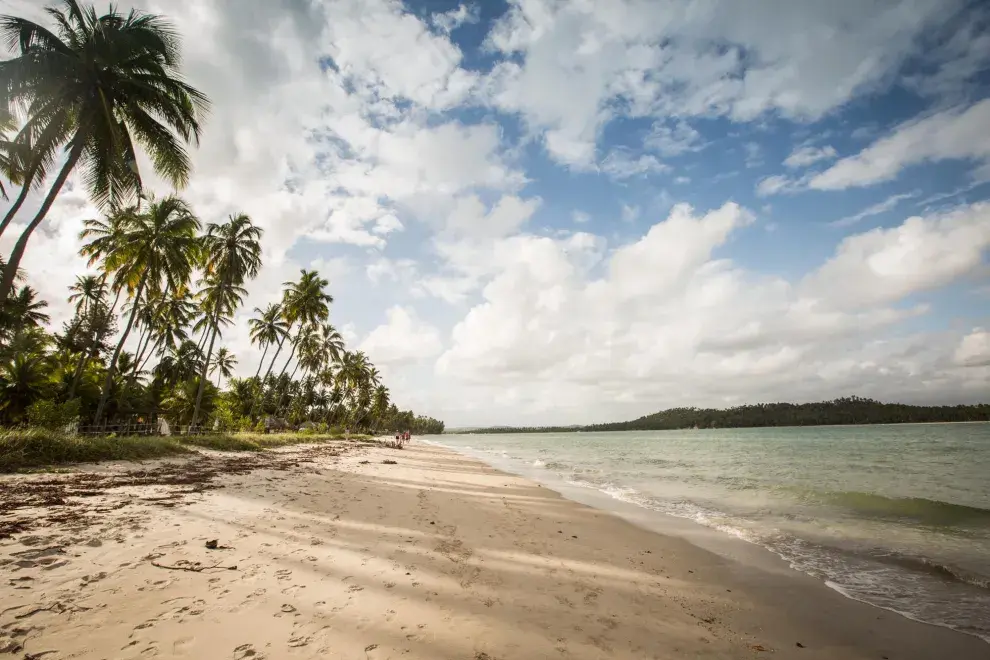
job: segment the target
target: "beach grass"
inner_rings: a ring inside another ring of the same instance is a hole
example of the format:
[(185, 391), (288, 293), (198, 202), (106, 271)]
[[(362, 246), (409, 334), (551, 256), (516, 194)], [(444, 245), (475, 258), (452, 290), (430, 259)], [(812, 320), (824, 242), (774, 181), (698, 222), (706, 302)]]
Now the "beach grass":
[[(142, 460), (187, 454), (198, 448), (227, 452), (240, 451), (257, 452), (292, 445), (323, 442), (346, 439), (343, 435), (331, 434), (285, 433), (267, 434), (238, 433), (164, 437), (154, 436), (75, 436), (42, 428), (0, 429), (0, 472), (9, 472), (58, 466), (70, 464), (117, 460)], [(368, 440), (371, 436), (352, 434), (347, 439), (354, 441)]]
[(184, 454), (191, 450), (171, 438), (155, 437), (73, 436), (55, 431), (37, 428), (0, 430), (0, 472), (10, 472), (25, 469), (110, 460), (139, 460)]

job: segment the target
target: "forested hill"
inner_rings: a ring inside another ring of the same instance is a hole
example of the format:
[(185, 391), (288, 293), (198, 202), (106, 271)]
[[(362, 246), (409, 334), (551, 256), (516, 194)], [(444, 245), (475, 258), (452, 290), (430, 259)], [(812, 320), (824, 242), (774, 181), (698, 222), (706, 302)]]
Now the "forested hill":
[(946, 406), (919, 406), (875, 401), (854, 396), (830, 401), (798, 404), (786, 403), (772, 403), (748, 405), (725, 409), (675, 408), (648, 415), (631, 421), (582, 426), (534, 427), (517, 428), (501, 427), (474, 430), (473, 433), (498, 433), (657, 430), (700, 428), (724, 428), (909, 423), (990, 421), (990, 404)]

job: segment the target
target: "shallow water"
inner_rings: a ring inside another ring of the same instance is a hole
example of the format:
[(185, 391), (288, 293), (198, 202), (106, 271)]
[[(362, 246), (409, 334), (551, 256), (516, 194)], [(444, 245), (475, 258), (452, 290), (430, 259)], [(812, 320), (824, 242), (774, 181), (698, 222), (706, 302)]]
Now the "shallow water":
[(822, 579), (845, 595), (925, 621), (961, 630), (990, 641), (990, 424), (909, 425), (667, 431), (647, 432), (492, 435), (444, 435), (433, 440), (508, 470), (594, 489), (645, 508), (690, 519), (766, 547), (789, 561), (793, 567)]

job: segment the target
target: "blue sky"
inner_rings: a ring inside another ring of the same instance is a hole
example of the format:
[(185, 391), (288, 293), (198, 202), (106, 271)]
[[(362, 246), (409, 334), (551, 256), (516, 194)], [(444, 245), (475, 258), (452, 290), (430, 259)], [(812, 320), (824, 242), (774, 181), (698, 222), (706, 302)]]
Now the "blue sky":
[[(990, 13), (984, 3), (955, 0), (752, 2), (615, 0), (478, 2), (370, 0), (199, 0), (195, 3), (137, 0), (138, 6), (170, 16), (184, 36), (187, 76), (215, 101), (187, 195), (206, 221), (244, 210), (266, 228), (266, 268), (251, 288), (251, 299), (226, 340), (241, 360), (241, 373), (253, 373), (258, 357), (244, 330), (252, 307), (278, 299), (280, 284), (303, 268), (317, 267), (332, 280), (334, 322), (385, 371), (396, 401), (456, 424), (588, 422), (632, 417), (675, 405), (723, 405), (770, 400), (811, 400), (852, 394), (915, 402), (986, 401), (990, 379)], [(90, 209), (80, 194), (61, 199), (26, 263), (60, 315), (65, 284), (80, 267), (73, 236)], [(4, 12), (38, 15), (34, 1), (0, 0)]]

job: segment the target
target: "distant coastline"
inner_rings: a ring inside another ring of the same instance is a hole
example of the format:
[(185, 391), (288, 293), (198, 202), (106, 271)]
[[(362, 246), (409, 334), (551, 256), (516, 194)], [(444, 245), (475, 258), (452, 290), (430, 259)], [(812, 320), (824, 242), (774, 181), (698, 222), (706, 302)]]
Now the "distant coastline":
[(450, 429), (449, 433), (542, 433), (640, 431), (690, 429), (829, 426), (990, 422), (990, 403), (948, 406), (920, 406), (896, 403), (889, 403), (853, 396), (829, 401), (809, 403), (771, 403), (748, 405), (722, 409), (685, 407), (668, 409), (630, 421), (585, 425), (530, 427), (515, 427), (505, 426), (467, 429)]

